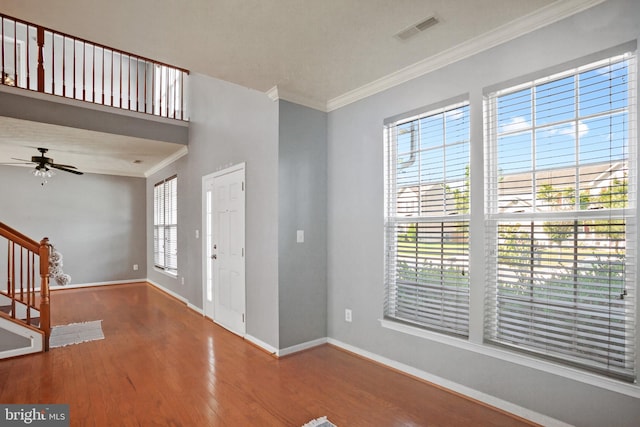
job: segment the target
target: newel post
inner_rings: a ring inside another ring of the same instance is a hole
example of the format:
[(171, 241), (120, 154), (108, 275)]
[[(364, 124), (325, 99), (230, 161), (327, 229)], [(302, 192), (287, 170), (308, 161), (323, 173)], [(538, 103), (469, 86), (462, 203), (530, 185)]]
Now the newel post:
[(49, 274), (49, 262), (50, 250), (49, 239), (46, 237), (40, 241), (39, 252), (41, 284), (40, 315), (40, 328), (45, 334), (45, 351), (49, 351), (49, 339), (51, 331), (50, 318), (50, 307)]

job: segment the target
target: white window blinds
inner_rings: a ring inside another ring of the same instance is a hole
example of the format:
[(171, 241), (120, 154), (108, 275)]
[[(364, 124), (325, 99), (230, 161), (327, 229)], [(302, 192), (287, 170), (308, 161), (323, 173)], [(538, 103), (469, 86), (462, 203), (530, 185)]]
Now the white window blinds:
[(385, 242), (386, 246), (385, 297), (384, 314), (386, 318), (449, 334), (468, 336), (469, 279), (468, 274), (469, 151), (469, 105), (465, 102), (388, 124), (386, 128), (386, 191)]
[(635, 309), (637, 285), (636, 268), (636, 189), (635, 58), (627, 54), (490, 94), (486, 99), (486, 122), (489, 139), (487, 147), (487, 292), (485, 340), (630, 381), (635, 380)]
[(154, 185), (154, 263), (156, 267), (162, 269), (171, 274), (177, 274), (177, 176), (173, 176)]

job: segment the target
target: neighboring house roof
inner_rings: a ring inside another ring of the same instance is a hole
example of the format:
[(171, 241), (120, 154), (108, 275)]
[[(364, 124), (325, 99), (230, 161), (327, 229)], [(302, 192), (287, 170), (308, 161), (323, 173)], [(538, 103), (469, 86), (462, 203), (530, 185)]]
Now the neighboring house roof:
[[(616, 179), (624, 179), (628, 168), (626, 162), (620, 161), (613, 163), (608, 162), (596, 164), (590, 164), (578, 167), (544, 170), (535, 172), (536, 188), (549, 184), (558, 189), (575, 188), (576, 184), (576, 177), (579, 176), (581, 192), (588, 191), (591, 196), (598, 195)], [(435, 215), (451, 214), (458, 213), (455, 201), (455, 196), (446, 190), (447, 186), (451, 188), (462, 188), (464, 181), (446, 183), (442, 182), (405, 186), (398, 189), (397, 196), (398, 200), (397, 213), (402, 216), (418, 216), (418, 212), (436, 212)], [(498, 200), (499, 212), (521, 212), (533, 208), (537, 190), (533, 186), (534, 177), (531, 172), (500, 175)], [(537, 210), (546, 210), (538, 206)]]

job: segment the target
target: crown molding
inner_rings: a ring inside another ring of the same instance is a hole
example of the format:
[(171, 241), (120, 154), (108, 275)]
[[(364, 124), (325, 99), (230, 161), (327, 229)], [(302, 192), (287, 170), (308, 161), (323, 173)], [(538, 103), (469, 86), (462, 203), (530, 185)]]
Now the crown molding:
[(266, 95), (273, 101), (277, 101), (279, 98), (278, 90), (278, 86), (277, 85), (275, 86), (266, 92)]
[(272, 101), (283, 100), (317, 110), (324, 112), (327, 112), (327, 106), (324, 102), (292, 92), (286, 90), (276, 85), (265, 93)]
[(396, 86), (496, 46), (566, 18), (604, 2), (606, 0), (558, 0), (530, 14), (526, 15), (472, 39), (395, 72), (337, 97), (329, 100), (323, 111), (329, 112)]
[(147, 178), (159, 171), (163, 168), (174, 162), (180, 158), (188, 154), (188, 146), (183, 146), (183, 147), (148, 170), (143, 174)]

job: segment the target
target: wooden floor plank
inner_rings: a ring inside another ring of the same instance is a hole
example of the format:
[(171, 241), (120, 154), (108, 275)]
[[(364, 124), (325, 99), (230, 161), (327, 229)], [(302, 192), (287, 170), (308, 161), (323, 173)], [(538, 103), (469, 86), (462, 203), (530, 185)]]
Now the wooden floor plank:
[(0, 361), (0, 403), (69, 403), (72, 426), (300, 426), (314, 418), (326, 416), (338, 426), (522, 426), (531, 424), (327, 345), (280, 359), (275, 358), (200, 316), (181, 303), (145, 283), (58, 291), (52, 294), (52, 325), (101, 320), (105, 339), (54, 349), (46, 353)]

